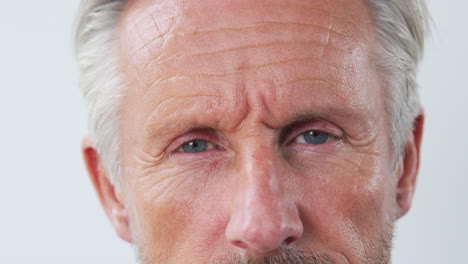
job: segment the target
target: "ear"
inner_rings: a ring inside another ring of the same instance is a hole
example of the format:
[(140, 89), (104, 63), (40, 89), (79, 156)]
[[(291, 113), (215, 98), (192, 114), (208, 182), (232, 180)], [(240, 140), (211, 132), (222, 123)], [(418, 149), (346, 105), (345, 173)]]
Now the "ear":
[(397, 218), (404, 216), (409, 210), (414, 196), (420, 160), (421, 143), (424, 125), (424, 110), (421, 108), (417, 117), (414, 122), (413, 131), (408, 136), (405, 146), (405, 154), (398, 170), (397, 196), (396, 196), (398, 208), (397, 213)]
[(91, 138), (88, 136), (83, 139), (82, 146), (82, 152), (83, 156), (89, 176), (94, 186), (94, 188), (104, 209), (107, 216), (111, 222), (117, 234), (124, 240), (131, 243), (131, 238), (129, 226), (128, 212), (124, 202), (122, 193), (116, 192), (116, 188), (114, 186), (109, 180), (101, 159), (97, 151)]

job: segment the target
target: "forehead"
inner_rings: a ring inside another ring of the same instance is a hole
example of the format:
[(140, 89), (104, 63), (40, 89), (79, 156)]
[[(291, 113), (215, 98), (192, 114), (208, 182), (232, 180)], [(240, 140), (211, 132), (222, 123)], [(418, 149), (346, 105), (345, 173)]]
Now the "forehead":
[[(246, 102), (262, 101), (264, 105), (277, 105), (270, 111), (276, 119), (286, 118), (305, 107), (312, 105), (319, 110), (333, 105), (337, 113), (340, 107), (357, 112), (372, 112), (371, 105), (362, 103), (374, 101), (377, 90), (373, 84), (375, 78), (370, 65), (372, 27), (364, 1), (355, 0), (281, 1), (276, 0), (260, 1), (208, 1), (188, 0), (172, 1), (136, 0), (129, 1), (124, 11), (119, 28), (119, 46), (124, 68), (130, 87), (129, 94), (149, 105), (153, 113), (156, 108), (170, 114), (181, 107), (194, 107), (192, 99), (209, 101), (210, 106), (223, 105), (226, 110), (241, 117), (248, 108), (238, 107)], [(206, 109), (207, 103), (198, 104)]]
[[(247, 63), (244, 57), (234, 51), (243, 49), (244, 53), (251, 49), (281, 45), (284, 51), (293, 51), (289, 48), (295, 44), (305, 52), (312, 52), (316, 57), (331, 54), (349, 53), (358, 48), (362, 48), (368, 41), (370, 25), (366, 8), (361, 0), (318, 0), (314, 1), (274, 0), (215, 1), (177, 0), (156, 1), (152, 0), (134, 0), (127, 3), (121, 25), (122, 46), (127, 52), (128, 59), (138, 65), (143, 64), (145, 70), (153, 70), (159, 65), (184, 59), (188, 57), (202, 57), (197, 62), (208, 57), (214, 61), (208, 65), (204, 65), (204, 70), (209, 71), (218, 65), (220, 55), (236, 55), (232, 66), (238, 69)], [(178, 65), (177, 72), (185, 71), (202, 74), (204, 71), (191, 71)]]

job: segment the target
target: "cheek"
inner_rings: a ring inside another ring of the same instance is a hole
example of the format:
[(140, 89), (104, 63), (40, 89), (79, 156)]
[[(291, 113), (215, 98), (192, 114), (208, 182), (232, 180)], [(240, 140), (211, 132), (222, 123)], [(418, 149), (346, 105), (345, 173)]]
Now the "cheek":
[(358, 264), (361, 260), (362, 256), (366, 253), (364, 249), (373, 243), (377, 243), (382, 233), (386, 231), (387, 215), (391, 207), (390, 202), (391, 176), (389, 172), (385, 170), (386, 164), (379, 164), (384, 160), (372, 156), (355, 155), (346, 157), (330, 156), (326, 158), (302, 159), (300, 169), (295, 169), (296, 173), (303, 176), (297, 178), (307, 182), (295, 183), (296, 186), (305, 186), (299, 191), (307, 195), (301, 199), (301, 211), (304, 222), (306, 239), (320, 239), (320, 244), (345, 254), (350, 258), (355, 258)]
[(223, 240), (225, 227), (228, 219), (226, 212), (226, 204), (229, 191), (223, 183), (222, 174), (212, 175), (219, 172), (219, 161), (208, 162), (194, 162), (189, 166), (178, 165), (161, 167), (157, 170), (141, 172), (134, 171), (133, 174), (139, 175), (131, 185), (133, 196), (131, 200), (133, 234), (137, 244), (144, 245), (142, 254), (160, 260), (167, 260), (163, 263), (169, 263), (169, 259), (176, 260), (181, 256), (190, 257), (194, 262), (197, 258), (202, 262), (211, 256), (216, 249), (217, 241)]
[[(189, 223), (190, 217), (186, 209), (189, 205), (184, 201), (179, 199), (173, 198), (166, 194), (158, 195), (153, 195), (159, 191), (163, 194), (164, 190), (155, 188), (148, 190), (145, 188), (134, 188), (134, 195), (129, 203), (129, 208), (131, 211), (130, 220), (133, 242), (141, 251), (140, 254), (148, 258), (154, 258), (167, 263), (176, 254), (175, 250), (180, 238), (177, 234), (177, 230), (182, 229), (183, 231)], [(177, 184), (177, 181), (173, 181), (172, 184)]]

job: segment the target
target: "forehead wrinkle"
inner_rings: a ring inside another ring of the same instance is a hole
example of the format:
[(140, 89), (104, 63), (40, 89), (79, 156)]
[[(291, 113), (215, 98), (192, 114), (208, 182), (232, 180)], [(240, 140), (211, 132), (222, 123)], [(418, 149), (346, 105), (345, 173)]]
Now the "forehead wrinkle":
[[(338, 35), (346, 37), (353, 37), (353, 35), (358, 35), (358, 37), (365, 37), (367, 32), (362, 31), (362, 25), (358, 25), (350, 19), (336, 14), (336, 6), (333, 6), (332, 11), (329, 11), (322, 8), (308, 8), (304, 6), (277, 5), (273, 6), (263, 6), (260, 8), (256, 8), (256, 13), (261, 13), (261, 9), (268, 9), (273, 11), (277, 11), (279, 7), (295, 7), (299, 12), (310, 11), (315, 11), (307, 13), (305, 17), (302, 15), (298, 21), (298, 13), (293, 13), (297, 16), (292, 17), (284, 15), (286, 9), (281, 9), (279, 15), (283, 15), (280, 19), (277, 15), (274, 19), (263, 17), (250, 21), (244, 27), (259, 25), (263, 23), (293, 24), (307, 26), (312, 26), (326, 30), (332, 30), (332, 32)], [(192, 25), (192, 28), (188, 25), (185, 27), (193, 30), (180, 31), (184, 34), (193, 34), (215, 32), (221, 29), (240, 29), (237, 19), (234, 25), (230, 25), (234, 23), (225, 24), (223, 19), (223, 25), (220, 26), (210, 20), (201, 28)], [(231, 15), (233, 10), (242, 10), (253, 11), (249, 8), (231, 8), (226, 15)], [(334, 20), (336, 24), (342, 26), (338, 28), (330, 28), (331, 23), (325, 22)], [(219, 15), (220, 11), (216, 10), (212, 11), (212, 15)], [(317, 16), (317, 12), (327, 14), (327, 17), (321, 16)], [(345, 29), (349, 31), (353, 30), (351, 34), (347, 34)], [(210, 10), (201, 10), (204, 12), (210, 13)], [(206, 14), (205, 18), (209, 18), (210, 16)]]
[[(361, 36), (365, 36), (365, 32), (362, 31), (360, 26), (357, 24), (352, 20), (347, 17), (343, 16), (340, 16), (336, 14), (337, 1), (333, 1), (333, 6), (332, 11), (325, 10), (321, 8), (312, 8), (305, 5), (296, 4), (292, 4), (291, 6), (302, 10), (311, 11), (318, 11), (323, 12), (330, 16), (333, 20), (345, 22), (343, 24), (347, 25), (351, 25), (359, 34)], [(347, 34), (337, 29), (333, 29), (333, 32), (339, 35), (345, 36), (348, 37), (352, 37), (352, 35)], [(307, 23), (304, 24), (308, 25)]]
[[(180, 29), (178, 30), (181, 32), (168, 32), (168, 30), (165, 31), (164, 34), (169, 34), (173, 36), (181, 35), (196, 34), (202, 33), (206, 31), (207, 30), (198, 30), (191, 32), (184, 32)], [(298, 25), (303, 24), (301, 25), (308, 26), (313, 26), (314, 24), (295, 21), (266, 21), (264, 22), (271, 23), (295, 23)], [(156, 36), (142, 47), (138, 50), (144, 49), (143, 48), (148, 46), (149, 44), (158, 39), (163, 35), (161, 34), (156, 34)], [(348, 34), (346, 34), (337, 30), (331, 29), (335, 34), (342, 35), (343, 37), (347, 36), (351, 36)], [(314, 26), (321, 27), (324, 29), (330, 30), (330, 26), (322, 26), (318, 24)], [(331, 14), (328, 11), (316, 8), (312, 9), (320, 12), (320, 10), (326, 13)], [(183, 17), (190, 13), (188, 11), (179, 15), (177, 16), (179, 17)], [(162, 30), (158, 29), (157, 22), (152, 23), (156, 26), (155, 27), (158, 32), (162, 32), (160, 31)], [(153, 21), (155, 21), (155, 15), (150, 13), (150, 17), (152, 17)]]
[[(155, 84), (161, 84), (172, 81), (184, 78), (196, 79), (205, 78), (225, 78), (229, 76), (235, 76), (242, 77), (245, 72), (249, 70), (254, 68), (258, 70), (268, 67), (274, 66), (280, 64), (298, 62), (310, 61), (315, 62), (320, 60), (320, 58), (306, 58), (302, 57), (300, 58), (296, 58), (285, 60), (267, 63), (260, 65), (247, 65), (239, 67), (235, 70), (230, 72), (206, 73), (198, 73), (184, 74), (178, 73), (166, 74), (162, 77), (153, 77), (149, 84), (147, 84), (148, 89), (157, 85)], [(328, 63), (323, 63), (331, 66), (335, 66), (340, 68), (343, 70), (349, 70), (343, 66), (337, 65), (332, 65)]]
[[(226, 70), (220, 69), (215, 72), (205, 72), (210, 70), (205, 68), (204, 72), (193, 72), (194, 68), (191, 72), (183, 72), (184, 65), (193, 65), (193, 61), (192, 63), (182, 61), (180, 67), (173, 66), (173, 67), (157, 67), (154, 72), (161, 72), (160, 68), (164, 68), (165, 72), (174, 67), (178, 71), (172, 71), (172, 73), (164, 72), (163, 76), (153, 79), (147, 86), (152, 86), (158, 83), (162, 83), (166, 81), (170, 81), (176, 78), (187, 77), (223, 77), (231, 75), (238, 75), (250, 70), (260, 70), (263, 68), (271, 67), (282, 64), (298, 63), (303, 62), (311, 63), (318, 62), (322, 65), (324, 65), (346, 71), (350, 71), (349, 65), (342, 65), (326, 61), (323, 61), (324, 51), (316, 53), (318, 55), (309, 57), (303, 56), (273, 61), (267, 57), (268, 62), (264, 63), (254, 64), (240, 63), (242, 64), (232, 66), (233, 70)], [(221, 52), (240, 51), (250, 49), (266, 48), (276, 46), (286, 45), (288, 44), (295, 45), (299, 43), (295, 42), (291, 42), (285, 43), (272, 43), (259, 47), (256, 44), (249, 47), (241, 47), (230, 50), (223, 51)], [(219, 52), (215, 53), (209, 54), (198, 54), (194, 56), (187, 55), (187, 57), (193, 58), (198, 56), (202, 58), (208, 55), (219, 55)], [(204, 68), (201, 67), (195, 67), (195, 70)], [(215, 65), (212, 60), (213, 68)], [(167, 66), (163, 64), (160, 66)], [(316, 64), (311, 66), (317, 66)]]
[[(241, 33), (247, 30), (256, 31), (273, 26), (283, 26), (282, 30), (289, 31), (283, 27), (289, 26), (302, 27), (311, 30), (313, 29), (323, 31), (322, 33), (326, 34), (326, 40), (322, 41), (312, 38), (297, 40), (293, 41), (289, 40), (279, 40), (273, 41), (269, 40), (254, 44), (249, 44), (239, 45), (232, 47), (215, 48), (200, 52), (189, 52), (185, 51), (181, 53), (172, 55), (161, 60), (158, 56), (144, 65), (145, 69), (151, 65), (154, 61), (164, 62), (169, 59), (174, 59), (182, 57), (193, 57), (199, 55), (203, 55), (248, 48), (252, 48), (266, 46), (273, 44), (290, 43), (299, 43), (310, 44), (320, 46), (327, 46), (337, 51), (348, 52), (351, 50), (341, 47), (328, 42), (330, 35), (336, 35), (341, 38), (348, 38), (350, 42), (354, 42), (355, 38), (348, 34), (338, 31), (331, 25), (323, 26), (318, 24), (290, 21), (285, 21), (265, 20), (260, 22), (256, 22), (252, 25), (248, 25), (240, 27), (221, 27), (216, 29), (204, 30), (200, 30), (189, 32), (172, 32), (167, 34), (172, 38), (180, 37), (183, 38), (184, 42), (190, 41), (189, 37), (195, 37), (197, 41), (204, 35), (209, 35), (206, 37), (212, 41), (213, 37), (212, 34), (234, 32)], [(154, 40), (158, 40), (159, 36), (158, 34)], [(274, 35), (270, 35), (271, 38)]]
[[(173, 108), (177, 108), (177, 110), (180, 110), (180, 106), (183, 104), (182, 100), (187, 102), (187, 100), (198, 98), (209, 98), (210, 102), (213, 102), (213, 99), (219, 100), (223, 98), (219, 95), (205, 94), (198, 94), (200, 95), (177, 96), (166, 98), (160, 101), (147, 116), (143, 126), (150, 134), (155, 135), (160, 135), (162, 130), (168, 130), (170, 124), (174, 122), (175, 119), (182, 120), (178, 118), (169, 118), (172, 116), (180, 116), (182, 112), (180, 111), (172, 111)], [(192, 104), (192, 107), (198, 108), (200, 104)], [(161, 125), (158, 121), (162, 120), (167, 120)], [(153, 128), (157, 124), (159, 128)], [(203, 114), (203, 111), (199, 112)]]
[[(122, 13), (123, 13), (119, 21), (119, 30), (124, 34), (120, 34), (120, 42), (123, 42), (130, 47), (128, 54), (134, 58), (130, 60), (135, 64), (138, 64), (152, 53), (151, 47), (153, 42), (157, 40), (164, 40), (183, 16), (177, 6), (176, 1), (132, 0), (127, 2)], [(135, 41), (133, 34), (137, 35), (141, 41)]]
[[(352, 130), (353, 138), (363, 139), (362, 135), (367, 135), (377, 120), (378, 114), (374, 112), (367, 102), (374, 99), (368, 94), (360, 94), (359, 88), (348, 84), (338, 84), (332, 80), (321, 78), (310, 78), (301, 76), (297, 76), (285, 81), (279, 81), (271, 83), (272, 89), (264, 89), (260, 87), (259, 94), (251, 94), (263, 100), (258, 102), (263, 103), (265, 108), (271, 113), (270, 117), (266, 116), (265, 123), (270, 127), (274, 127), (279, 128), (301, 120), (310, 120), (314, 119), (323, 120), (327, 120), (338, 125), (345, 124), (346, 130)], [(256, 84), (247, 83), (246, 85), (249, 87)], [(261, 94), (263, 90), (268, 90), (269, 92)]]
[[(130, 57), (132, 62), (137, 65), (142, 64), (141, 61), (147, 60), (151, 56), (151, 60), (143, 64), (145, 69), (151, 61), (159, 60), (164, 54), (164, 48), (168, 46), (168, 41), (167, 37), (170, 33), (171, 28), (163, 32), (159, 32), (162, 29), (156, 29), (158, 30), (158, 34), (152, 36), (150, 40), (146, 40), (142, 33), (142, 29), (136, 26), (135, 31), (140, 40), (141, 45), (133, 51)], [(161, 52), (156, 53), (152, 51), (153, 47), (151, 46), (158, 40), (162, 40), (160, 47)], [(167, 19), (167, 21), (173, 21), (176, 17)]]
[[(331, 49), (337, 51), (341, 50), (345, 50), (336, 45), (333, 45), (334, 41), (330, 41), (330, 32), (331, 32), (341, 38), (349, 36), (349, 35), (334, 29), (331, 25), (324, 26), (317, 24), (316, 27), (320, 27), (324, 30), (326, 29), (330, 30), (325, 42), (327, 41), (329, 42), (325, 44), (327, 49)], [(262, 22), (264, 27), (266, 23), (279, 24), (293, 24), (297, 26), (301, 25), (305, 27), (310, 26), (314, 26), (314, 24), (300, 22), (290, 21), (283, 21), (270, 21)], [(211, 52), (205, 52), (203, 53), (190, 53), (174, 54), (168, 57), (169, 59), (173, 59), (179, 56), (183, 57), (185, 56), (193, 59), (193, 58), (197, 56), (201, 56), (209, 54)], [(148, 60), (144, 66), (145, 69), (150, 67), (149, 66), (153, 63), (160, 61), (163, 55), (168, 55), (163, 52), (151, 52), (157, 56), (153, 58), (155, 59)], [(158, 82), (164, 81), (164, 79), (173, 79), (184, 75), (180, 73), (176, 73), (171, 76), (167, 76), (163, 78), (155, 79), (153, 83)], [(233, 47), (231, 50), (234, 51), (243, 49), (254, 48), (261, 48), (260, 46), (252, 45), (247, 45), (244, 47)], [(171, 35), (177, 35), (198, 34), (198, 36), (203, 35), (196, 32), (189, 33), (177, 32), (172, 31), (167, 33)], [(324, 9), (316, 8), (311, 8), (309, 9), (328, 14), (333, 14), (329, 11)], [(233, 72), (227, 72), (217, 73), (222, 77), (232, 74), (236, 74), (239, 73), (235, 71)], [(191, 74), (187, 74), (187, 76), (194, 76), (192, 77), (201, 76), (208, 76), (211, 74), (203, 74), (193, 73)], [(318, 40), (313, 39), (308, 41), (312, 43), (320, 44), (324, 42)], [(228, 49), (213, 51), (213, 53), (226, 52), (231, 51)], [(248, 69), (248, 67), (242, 66), (240, 73)], [(180, 15), (181, 18), (191, 12), (185, 12)], [(304, 6), (300, 5), (296, 5), (295, 8), (304, 8)], [(354, 43), (358, 43), (353, 39), (347, 42)], [(260, 67), (269, 66), (266, 64), (261, 64)], [(153, 21), (154, 21), (154, 14), (150, 14)], [(279, 63), (284, 62), (288, 62), (287, 60), (276, 62)], [(281, 45), (280, 41), (273, 44)], [(265, 48), (271, 45), (269, 44), (265, 44)], [(333, 65), (337, 67), (341, 67), (341, 65)], [(259, 27), (261, 25), (254, 25), (255, 27)], [(334, 16), (340, 18), (335, 13)], [(152, 67), (155, 71), (157, 67)], [(342, 67), (343, 71), (347, 68)], [(166, 43), (165, 46), (170, 45)], [(204, 32), (201, 29), (200, 32)], [(149, 45), (145, 45), (146, 48)], [(211, 75), (217, 75), (216, 73)], [(323, 57), (324, 52), (322, 52)], [(257, 66), (253, 66), (254, 68)]]
[[(184, 66), (196, 64), (196, 61), (181, 61), (179, 65), (174, 65), (168, 67), (163, 63), (161, 65), (165, 67), (156, 67), (154, 70), (158, 71), (162, 68), (167, 71), (174, 67), (177, 72), (170, 75), (166, 71), (166, 80), (178, 76), (198, 77), (209, 76), (218, 76), (223, 77), (229, 75), (241, 73), (245, 72), (247, 70), (256, 68), (258, 69), (279, 64), (292, 62), (296, 60), (300, 61), (309, 60), (309, 61), (320, 60), (321, 65), (343, 70), (347, 72), (352, 71), (355, 66), (351, 62), (344, 65), (332, 62), (337, 58), (345, 57), (348, 54), (353, 52), (357, 49), (363, 50), (363, 48), (357, 46), (361, 44), (351, 44), (355, 46), (353, 51), (343, 52), (343, 56), (336, 56), (338, 51), (331, 41), (325, 46), (319, 46), (323, 51), (317, 50), (316, 55), (310, 57), (299, 56), (299, 58), (291, 58), (264, 63), (249, 65), (246, 63), (241, 63), (239, 66), (233, 65), (234, 69), (230, 71), (220, 70), (211, 73), (203, 72), (197, 72), (198, 69), (205, 69), (205, 67), (194, 67), (188, 70), (190, 72), (184, 72)], [(252, 50), (258, 49), (261, 50), (255, 54), (262, 54), (260, 51), (277, 46), (286, 45), (299, 45), (299, 43), (293, 41), (291, 42), (270, 43), (263, 46), (253, 45), (242, 47), (237, 47), (230, 50), (221, 51), (226, 55), (230, 52), (232, 52), (231, 56), (236, 55), (240, 60), (243, 59), (234, 52), (244, 52), (243, 54)], [(193, 60), (198, 57), (203, 58), (211, 54), (205, 54), (199, 53), (194, 56), (190, 55), (185, 56)], [(209, 67), (214, 67), (216, 60), (214, 62), (211, 58)], [(213, 56), (221, 56), (220, 52), (216, 53), (212, 53)], [(313, 50), (313, 46), (310, 46), (308, 50), (310, 54)], [(327, 60), (322, 60), (324, 55), (329, 55)], [(270, 58), (263, 55), (260, 57), (264, 60)], [(152, 82), (160, 81), (165, 78), (160, 78)], [(206, 63), (207, 60), (201, 61), (198, 63)], [(331, 50), (336, 50), (332, 55)], [(313, 67), (317, 67), (317, 65), (310, 65)], [(222, 62), (221, 57), (217, 58)], [(230, 60), (233, 64), (235, 60)], [(325, 53), (325, 47), (327, 52)]]
[[(232, 70), (220, 68), (213, 60), (208, 60), (211, 63), (207, 69), (203, 69), (202, 65), (184, 70), (184, 65), (199, 65), (194, 61), (185, 61), (180, 63), (180, 65), (173, 65), (164, 67), (165, 70), (164, 77), (153, 80), (152, 84), (158, 81), (164, 81), (164, 79), (171, 79), (177, 76), (192, 77), (192, 78), (201, 77), (224, 77), (234, 75), (244, 74), (250, 71), (259, 71), (265, 68), (284, 67), (294, 67), (301, 63), (306, 64), (304, 66), (309, 65), (310, 74), (316, 71), (318, 66), (322, 67), (326, 66), (326, 69), (334, 71), (338, 70), (342, 73), (349, 72), (355, 72), (356, 65), (352, 63), (346, 63), (342, 64), (331, 61), (335, 58), (327, 59), (326, 60), (321, 56), (324, 56), (324, 52), (317, 52), (317, 55), (308, 56), (298, 55), (294, 57), (276, 59), (268, 57), (261, 57), (265, 62), (256, 63), (256, 64), (245, 62), (240, 58), (238, 63), (229, 67)], [(320, 70), (320, 72), (323, 76), (324, 69)], [(206, 60), (199, 62), (203, 64)], [(223, 66), (228, 68), (228, 64)], [(257, 52), (258, 55), (263, 53)], [(172, 67), (174, 70), (170, 71)]]
[[(151, 134), (156, 134), (150, 130), (157, 130), (159, 125), (162, 131), (171, 127), (179, 130), (187, 130), (194, 127), (205, 128), (211, 128), (225, 130), (230, 130), (247, 115), (248, 109), (243, 96), (243, 88), (242, 79), (236, 78), (235, 80), (231, 80), (233, 88), (239, 89), (231, 89), (228, 87), (219, 86), (222, 84), (226, 85), (229, 79), (222, 82), (209, 82), (197, 80), (186, 80), (189, 86), (183, 84), (182, 79), (177, 82), (167, 85), (161, 86), (156, 89), (147, 89), (148, 98), (157, 98), (166, 97), (161, 102), (153, 103), (150, 108), (157, 107), (148, 116), (145, 126)], [(185, 92), (190, 91), (190, 95), (180, 96), (177, 87), (190, 87), (190, 90), (182, 90)], [(163, 125), (155, 123), (162, 118), (157, 117), (163, 117), (168, 121)], [(208, 90), (205, 89), (208, 87), (215, 87)], [(202, 98), (200, 101), (196, 98)], [(153, 92), (153, 95), (148, 94)]]
[[(175, 54), (170, 55), (165, 58), (161, 58), (162, 53), (158, 53), (158, 55), (147, 62), (143, 67), (143, 71), (145, 71), (151, 66), (159, 66), (171, 60), (187, 58), (192, 59), (203, 56), (210, 55), (221, 55), (222, 53), (252, 49), (267, 48), (276, 45), (308, 44), (310, 44), (311, 48), (315, 46), (319, 47), (323, 47), (324, 44), (317, 40), (308, 38), (309, 39), (289, 40), (268, 40), (254, 41), (257, 43), (252, 43), (252, 41), (247, 41), (250, 43), (232, 45), (227, 48), (225, 42), (220, 49), (218, 45), (214, 48), (209, 48), (205, 46), (202, 46), (203, 52), (193, 52), (185, 50), (176, 52)], [(266, 26), (266, 24), (248, 27), (241, 29), (237, 29), (234, 31), (239, 31), (252, 29)], [(212, 43), (216, 43), (217, 39), (209, 37), (205, 39)], [(201, 37), (200, 34), (196, 34), (196, 41), (200, 41)], [(224, 31), (224, 34), (232, 29), (220, 29), (219, 32)], [(183, 43), (191, 42), (192, 43), (190, 39), (184, 39)], [(336, 50), (346, 51), (339, 47), (335, 46)], [(200, 47), (196, 47), (197, 51)], [(254, 35), (254, 32), (250, 33)]]
[[(307, 40), (286, 40), (272, 41), (270, 40), (254, 44), (248, 44), (229, 47), (217, 48), (201, 52), (186, 52), (169, 55), (162, 59), (163, 53), (160, 53), (156, 56), (143, 65), (143, 71), (147, 71), (150, 66), (158, 66), (171, 60), (187, 58), (193, 59), (194, 58), (209, 55), (219, 55), (223, 53), (245, 50), (252, 49), (268, 48), (274, 45), (280, 46), (281, 45), (287, 46), (296, 44), (301, 45), (307, 45), (311, 48), (315, 46), (322, 48), (327, 48), (339, 52), (345, 53), (350, 51), (350, 50), (338, 46), (333, 43), (329, 43), (330, 34), (334, 34), (333, 29), (330, 29), (326, 41), (322, 42), (313, 39)], [(258, 28), (270, 24), (280, 24), (282, 25), (291, 24), (288, 22), (281, 23), (277, 22), (266, 22), (260, 25), (242, 28), (245, 29), (249, 29)], [(228, 30), (235, 30), (230, 28), (220, 29), (216, 31), (210, 31), (204, 33), (210, 33)], [(311, 26), (304, 24), (294, 23), (294, 25)], [(238, 31), (242, 29), (234, 29)], [(326, 28), (322, 27), (320, 28), (324, 29)]]
[(203, 93), (209, 92), (212, 96), (223, 96), (223, 91), (226, 90), (241, 86), (239, 84), (242, 78), (241, 76), (233, 78), (225, 78), (221, 80), (208, 79), (196, 76), (185, 76), (177, 74), (155, 78), (149, 85), (143, 87), (144, 93), (142, 94), (143, 98), (149, 98), (150, 101), (153, 98), (160, 98), (166, 95), (170, 97), (176, 96), (179, 94), (178, 89), (182, 89), (190, 87), (190, 94), (195, 94), (199, 90), (203, 91)]
[(355, 87), (351, 86), (351, 84), (340, 81), (338, 79), (324, 78), (312, 78), (314, 77), (309, 78), (305, 77), (307, 78), (297, 78), (293, 80), (290, 80), (278, 83), (276, 87), (279, 89), (283, 88), (286, 90), (291, 87), (291, 85), (303, 83), (311, 87), (315, 87), (321, 85), (326, 85), (329, 87), (333, 87), (340, 88), (345, 87), (349, 89), (353, 90), (357, 89)]
[[(170, 34), (174, 26), (176, 17), (177, 18), (181, 16), (175, 16), (160, 20), (156, 21), (156, 19), (153, 14), (149, 14), (148, 16), (153, 20), (153, 26), (156, 31), (156, 34), (152, 34), (152, 35), (149, 41), (144, 42), (144, 43), (145, 44), (135, 51), (136, 54), (142, 50), (145, 49), (156, 41), (165, 37)], [(168, 22), (167, 21), (171, 22), (168, 27), (166, 27), (163, 31), (158, 25), (158, 23), (164, 22)], [(140, 27), (136, 27), (136, 29), (139, 33), (141, 35)]]
[[(248, 12), (255, 12), (255, 18), (259, 17), (260, 21), (253, 21), (257, 22), (267, 21), (271, 20), (261, 16), (262, 10), (266, 10), (278, 12), (272, 17), (283, 17), (283, 21), (292, 22), (304, 23), (304, 19), (312, 19), (316, 18), (318, 14), (327, 16), (337, 20), (342, 20), (342, 25), (351, 25), (357, 32), (352, 33), (359, 33), (363, 36), (366, 36), (360, 29), (362, 25), (359, 25), (349, 18), (349, 17), (337, 15), (334, 9), (332, 12), (320, 5), (313, 6), (309, 6), (319, 1), (307, 1), (308, 5), (300, 4), (296, 2), (293, 3), (281, 1), (278, 3), (274, 1), (269, 1), (275, 4), (267, 3), (268, 1), (262, 1), (260, 6), (253, 7), (247, 7), (243, 5), (240, 7), (234, 7), (230, 6), (228, 12), (225, 14), (220, 15), (220, 11), (216, 9), (213, 11), (210, 7), (201, 8), (197, 5), (189, 8), (197, 8), (197, 13), (210, 14), (220, 17), (232, 16), (233, 13), (240, 10)], [(284, 15), (288, 9), (294, 9), (297, 11), (294, 13), (297, 17), (298, 12), (308, 12), (306, 15), (301, 17), (301, 21), (294, 20), (292, 21), (286, 20)], [(212, 16), (203, 16), (210, 22), (205, 25), (208, 29), (216, 29), (217, 23), (213, 23)], [(342, 1), (341, 4), (336, 4), (337, 1), (332, 1), (330, 0), (325, 3), (334, 3), (333, 8), (337, 7), (338, 5), (343, 6), (343, 9), (349, 9), (350, 6), (345, 4), (348, 1)], [(358, 17), (362, 20), (368, 20), (368, 16), (360, 16), (359, 12), (360, 10), (356, 10), (359, 11), (353, 14), (353, 18)], [(226, 20), (223, 20), (223, 26), (227, 26), (224, 24)], [(342, 32), (336, 31), (340, 34), (345, 34)], [(198, 30), (195, 31), (201, 31), (194, 26), (192, 26)], [(322, 21), (326, 18), (322, 16)], [(233, 19), (237, 23), (238, 19)], [(353, 2), (352, 8), (355, 4)], [(303, 4), (303, 1), (299, 2)]]
[[(288, 41), (266, 41), (261, 43), (241, 45), (227, 48), (226, 47), (200, 52), (185, 52), (168, 56), (165, 58), (161, 58), (161, 56), (157, 56), (143, 65), (143, 70), (145, 71), (151, 66), (158, 66), (167, 62), (170, 60), (188, 58), (192, 59), (198, 57), (210, 55), (219, 55), (223, 53), (245, 50), (252, 49), (256, 49), (267, 48), (275, 45), (279, 46), (284, 44), (284, 46), (297, 44), (301, 45), (320, 46), (324, 47), (324, 44), (314, 40), (292, 40)], [(337, 50), (343, 52), (347, 50), (334, 46), (333, 48)]]
[(254, 69), (259, 70), (263, 68), (266, 68), (280, 64), (294, 63), (305, 62), (313, 62), (320, 61), (320, 58), (312, 57), (300, 57), (298, 58), (294, 58), (290, 59), (271, 62), (262, 64), (254, 65), (247, 65), (236, 67), (238, 68), (234, 70), (229, 72), (209, 73), (198, 73), (187, 75), (188, 76), (223, 76), (235, 74), (240, 73)]
[(235, 70), (229, 72), (207, 73), (194, 73), (181, 75), (188, 77), (223, 77), (231, 75), (238, 75), (243, 74), (252, 69), (260, 70), (264, 68), (268, 68), (280, 64), (292, 63), (309, 62), (315, 62), (319, 61), (321, 64), (336, 67), (343, 70), (348, 70), (349, 68), (340, 65), (327, 63), (323, 62), (320, 58), (313, 57), (307, 58), (301, 57), (303, 58), (296, 58), (278, 61), (257, 65), (240, 66)]

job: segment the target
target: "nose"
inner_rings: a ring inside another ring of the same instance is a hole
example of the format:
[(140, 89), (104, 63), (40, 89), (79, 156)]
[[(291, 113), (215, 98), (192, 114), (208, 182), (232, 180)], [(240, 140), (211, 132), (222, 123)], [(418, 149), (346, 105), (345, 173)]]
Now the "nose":
[(273, 155), (269, 155), (264, 152), (257, 155), (251, 155), (247, 158), (242, 160), (242, 164), (239, 175), (235, 175), (237, 180), (233, 187), (234, 188), (230, 218), (225, 233), (226, 237), (233, 246), (241, 248), (253, 255), (265, 255), (283, 246), (288, 245), (299, 239), (302, 235), (303, 231), (303, 225), (299, 215), (299, 212), (292, 196), (285, 190), (279, 172), (281, 169), (279, 163), (275, 162)]

